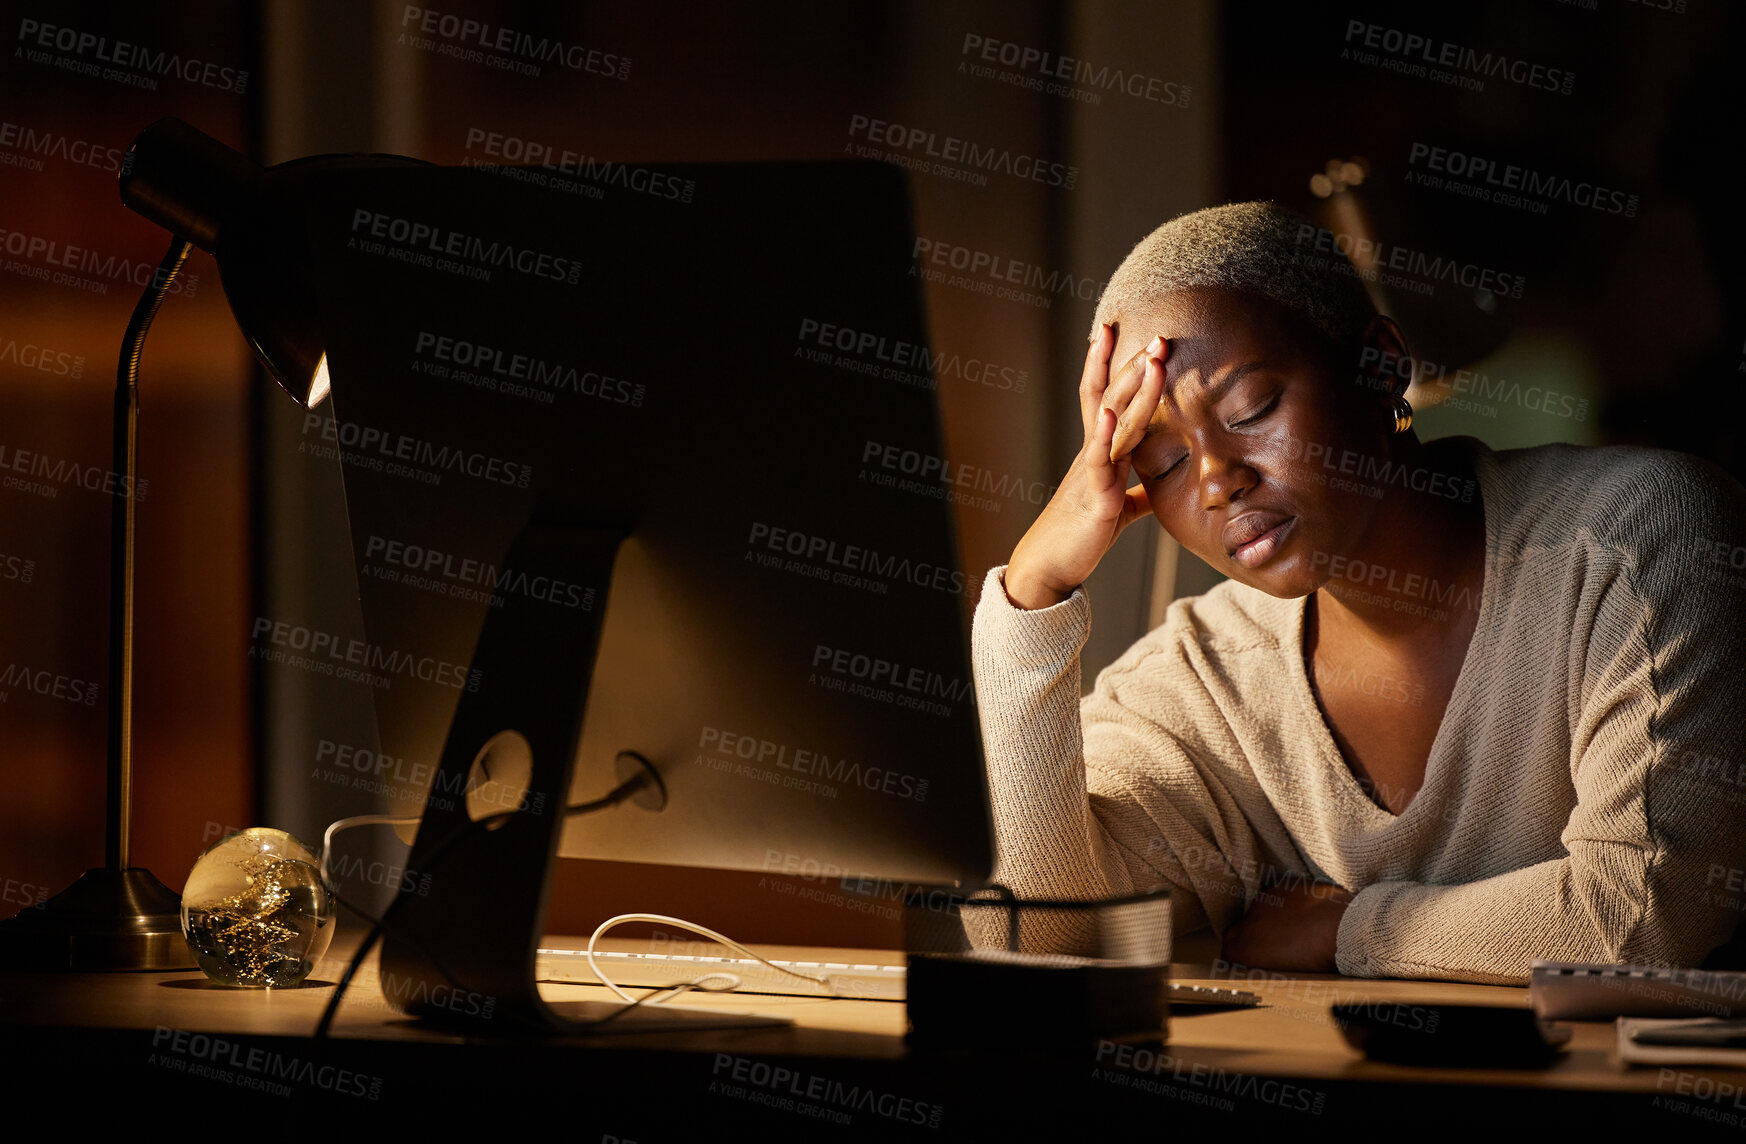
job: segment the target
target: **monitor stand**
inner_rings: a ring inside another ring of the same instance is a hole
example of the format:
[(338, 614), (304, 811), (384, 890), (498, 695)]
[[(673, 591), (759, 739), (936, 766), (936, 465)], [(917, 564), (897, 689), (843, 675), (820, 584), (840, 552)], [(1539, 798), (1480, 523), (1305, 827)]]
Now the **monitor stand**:
[[(427, 1021), (472, 1033), (574, 1035), (792, 1024), (788, 1020), (700, 1008), (597, 1002), (547, 1003), (537, 991), (536, 960), (594, 664), (614, 560), (627, 529), (606, 526), (542, 523), (536, 518), (512, 545), (504, 566), (601, 588), (593, 610), (563, 609), (510, 592), (483, 624), (471, 666), (476, 689), (462, 691), (388, 927), (384, 927), (380, 977), (385, 997), (396, 1008)], [(455, 789), (469, 792), (464, 800), (436, 795)], [(503, 819), (479, 828), (471, 824), (495, 814)]]

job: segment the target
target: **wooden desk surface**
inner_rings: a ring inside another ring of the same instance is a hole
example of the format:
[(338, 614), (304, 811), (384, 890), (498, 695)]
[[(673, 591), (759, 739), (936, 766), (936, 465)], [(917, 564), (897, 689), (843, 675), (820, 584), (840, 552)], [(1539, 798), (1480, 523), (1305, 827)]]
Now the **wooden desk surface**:
[[(1246, 980), (1213, 977), (1205, 965), (1178, 965), (1175, 980), (1247, 988), (1266, 999), (1260, 1008), (1172, 1014), (1167, 1041), (1139, 1058), (1081, 1059), (998, 1069), (993, 1082), (1035, 1091), (1039, 1084), (1076, 1085), (1080, 1101), (1145, 1100), (1142, 1110), (1181, 1117), (1194, 1104), (1243, 1113), (1242, 1096), (1292, 1090), (1295, 1103), (1357, 1110), (1408, 1100), (1422, 1112), (1427, 1099), (1457, 1110), (1480, 1094), (1516, 1093), (1521, 1100), (1607, 1096), (1603, 1119), (1612, 1124), (1627, 1110), (1680, 1135), (1732, 1116), (1746, 1126), (1746, 1072), (1620, 1067), (1613, 1055), (1613, 1026), (1607, 1022), (1574, 1022), (1572, 1039), (1554, 1064), (1544, 1069), (1416, 1068), (1369, 1061), (1346, 1044), (1331, 1017), (1330, 1005), (1347, 1002), (1455, 1003), (1528, 1006), (1525, 988), (1302, 975)], [(220, 1035), (307, 1054), (318, 1045), (309, 1038), (344, 964), (331, 953), (306, 987), (273, 991), (219, 987), (197, 972), (63, 975), (0, 973), (0, 1035), (14, 1048), (36, 1042), (77, 1052), (104, 1033), (118, 1040), (121, 1062), (149, 1060), (171, 1031)], [(789, 1017), (794, 1027), (570, 1037), (537, 1044), (572, 1061), (642, 1060), (644, 1074), (672, 1067), (695, 1079), (701, 1093), (715, 1094), (711, 1070), (746, 1068), (739, 1062), (796, 1061), (835, 1077), (878, 1077), (889, 1086), (933, 1084), (937, 1070), (907, 1049), (905, 1008), (900, 1002), (691, 993), (684, 1004)], [(457, 1046), (511, 1045), (437, 1031), (400, 1015), (383, 1000), (371, 958), (354, 983), (334, 1025), (332, 1045), (362, 1068), (391, 1058), (390, 1042), (410, 1052)], [(760, 946), (767, 957), (897, 964), (899, 953)], [(540, 990), (548, 1000), (611, 1000), (604, 987), (548, 982)], [(985, 1068), (1021, 1046), (987, 1046), (970, 1050), (952, 1067)], [(515, 1060), (526, 1062), (529, 1044), (515, 1041)]]

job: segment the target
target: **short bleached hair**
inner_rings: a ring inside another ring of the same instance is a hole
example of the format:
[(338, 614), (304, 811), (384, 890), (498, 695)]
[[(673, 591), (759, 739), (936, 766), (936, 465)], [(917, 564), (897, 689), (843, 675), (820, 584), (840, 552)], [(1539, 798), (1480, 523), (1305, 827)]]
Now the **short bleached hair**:
[(1306, 319), (1340, 346), (1356, 344), (1376, 310), (1348, 258), (1319, 239), (1323, 232), (1312, 223), (1272, 202), (1245, 202), (1203, 209), (1179, 216), (1154, 230), (1133, 248), (1103, 288), (1089, 334), (1094, 338), (1101, 323), (1117, 321), (1117, 316), (1153, 306), (1166, 294), (1193, 288), (1227, 288), (1267, 297)]

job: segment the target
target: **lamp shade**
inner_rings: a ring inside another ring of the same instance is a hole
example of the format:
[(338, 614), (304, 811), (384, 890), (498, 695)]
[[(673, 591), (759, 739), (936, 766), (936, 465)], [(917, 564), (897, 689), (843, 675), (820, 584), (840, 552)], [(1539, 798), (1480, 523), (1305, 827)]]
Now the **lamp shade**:
[(0, 965), (56, 970), (150, 970), (184, 968), (191, 959), (182, 932), (179, 896), (144, 869), (130, 864), (132, 764), (131, 739), (135, 540), (137, 459), (138, 381), (141, 348), (159, 306), (193, 245), (214, 254), (235, 319), (268, 372), (301, 406), (314, 406), (328, 393), (326, 359), (318, 321), (321, 282), (313, 267), (304, 219), (310, 177), (346, 168), (412, 165), (419, 161), (392, 156), (326, 156), (265, 168), (178, 119), (161, 119), (140, 134), (123, 160), (119, 180), (122, 203), (173, 233), (169, 249), (132, 313), (118, 361), (114, 426), (114, 472), (123, 476), (112, 499), (111, 524), (109, 727), (106, 862), (34, 910), (0, 922)]
[(162, 118), (138, 135), (122, 162), (118, 181), (123, 204), (213, 255), (236, 322), (268, 373), (303, 407), (318, 405), (327, 392), (326, 359), (318, 321), (319, 279), (313, 266), (301, 220), (299, 190), (310, 176), (339, 168), (423, 165), (420, 160), (388, 155), (330, 155), (313, 157), (265, 168), (178, 118)]

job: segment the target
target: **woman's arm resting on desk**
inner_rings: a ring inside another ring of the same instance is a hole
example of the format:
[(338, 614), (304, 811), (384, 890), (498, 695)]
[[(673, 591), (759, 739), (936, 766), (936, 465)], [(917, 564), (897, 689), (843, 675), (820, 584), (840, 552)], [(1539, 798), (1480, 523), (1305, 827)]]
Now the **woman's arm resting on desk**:
[(1337, 934), (1346, 907), (1353, 897), (1351, 892), (1331, 883), (1297, 879), (1265, 887), (1245, 915), (1224, 934), (1222, 957), (1232, 964), (1292, 972), (1338, 973), (1336, 960)]
[[(1561, 836), (1568, 856), (1459, 886), (1384, 881), (1362, 888), (1346, 909), (1338, 930), (1338, 966), (1342, 973), (1367, 976), (1420, 976), (1511, 983), (1525, 980), (1533, 959), (1694, 966), (1728, 938), (1743, 914), (1734, 895), (1719, 893), (1714, 874), (1746, 867), (1746, 788), (1731, 783), (1744, 762), (1740, 731), (1746, 704), (1746, 585), (1705, 569), (1701, 556), (1716, 536), (1746, 544), (1746, 497), (1718, 469), (1685, 459), (1660, 468), (1636, 491), (1636, 505), (1677, 505), (1664, 543), (1637, 547), (1642, 556), (1624, 562), (1597, 590), (1572, 738), (1573, 775), (1578, 801)], [(1618, 527), (1628, 535), (1638, 509), (1621, 507)]]
[[(990, 780), (998, 856), (995, 878), (1022, 898), (1092, 899), (1166, 886), (1172, 891), (1176, 932), (1188, 932), (1210, 922), (1220, 933), (1236, 919), (1267, 877), (1282, 870), (1262, 849), (1241, 806), (1215, 775), (1197, 766), (1173, 735), (1120, 699), (1134, 668), (1115, 666), (1099, 678), (1094, 694), (1081, 698), (1080, 652), (1090, 630), (1090, 606), (1082, 588), (1055, 606), (1026, 611), (1007, 600), (998, 567), (987, 576), (975, 618), (973, 643), (975, 678)], [(1068, 952), (1089, 940), (1089, 935), (1061, 932), (1046, 937), (1050, 944)]]

